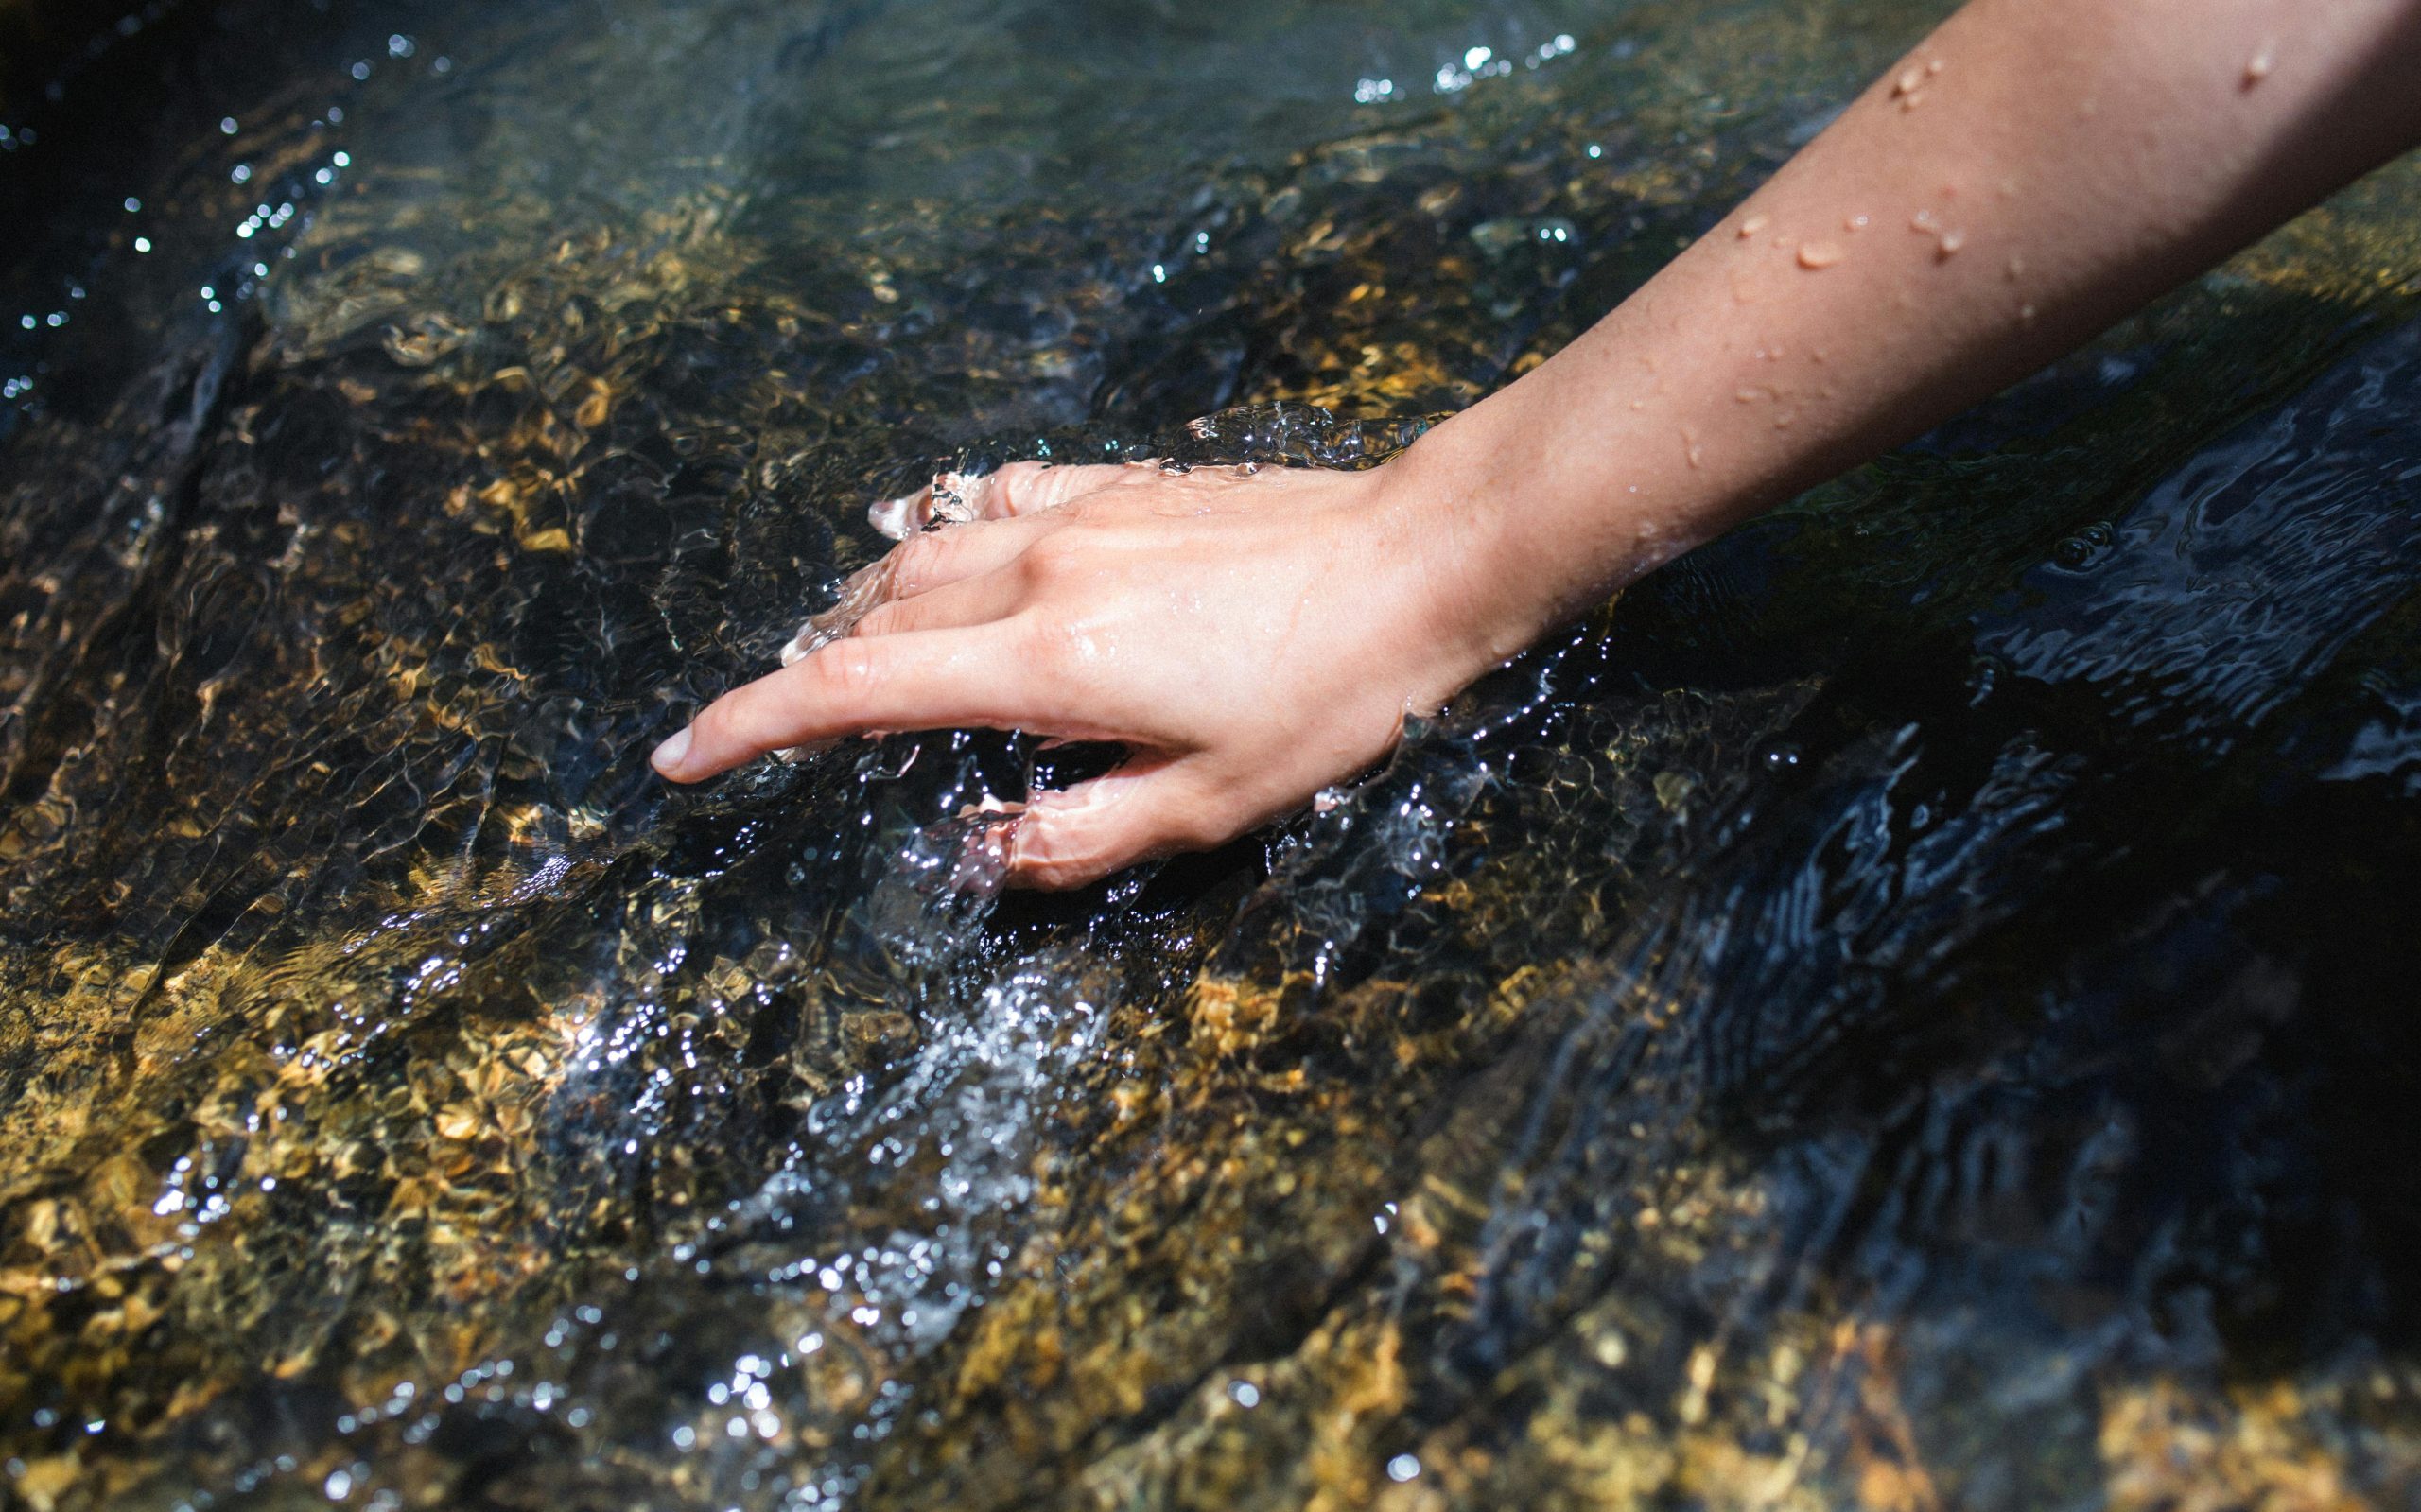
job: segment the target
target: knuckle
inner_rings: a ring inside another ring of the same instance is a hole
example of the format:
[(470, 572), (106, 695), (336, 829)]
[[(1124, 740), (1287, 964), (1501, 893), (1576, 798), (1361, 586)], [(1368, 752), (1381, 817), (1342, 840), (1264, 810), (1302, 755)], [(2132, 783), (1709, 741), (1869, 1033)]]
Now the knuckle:
[(1007, 462), (994, 471), (987, 479), (988, 495), (986, 514), (996, 516), (1013, 515), (1033, 508), (1049, 486), (1044, 481), (1049, 464), (1032, 461)]
[(1082, 540), (1067, 530), (1056, 530), (1036, 539), (1019, 557), (1020, 569), (1032, 582), (1044, 583), (1064, 580), (1078, 570), (1086, 554)]
[(739, 710), (745, 703), (743, 694), (734, 693), (712, 703), (692, 721), (693, 737), (698, 750), (718, 755), (747, 747), (744, 721)]
[(1194, 806), (1180, 800), (1153, 850), (1156, 855), (1165, 855), (1213, 849), (1233, 838), (1239, 830), (1204, 806)]
[(855, 701), (873, 690), (880, 681), (879, 662), (865, 640), (848, 639), (837, 642), (816, 655), (817, 676), (822, 695), (842, 702)]
[(947, 536), (940, 532), (925, 532), (911, 537), (893, 549), (891, 560), (890, 585), (895, 592), (915, 592), (939, 572), (943, 565)]
[(1085, 654), (1084, 633), (1075, 623), (1061, 615), (1046, 612), (1030, 612), (1016, 617), (1012, 632), (1019, 660), (1054, 682), (1065, 684), (1079, 677), (1089, 669), (1090, 658)]
[(1255, 822), (1247, 802), (1236, 787), (1210, 773), (1198, 771), (1176, 777), (1159, 793), (1155, 828), (1154, 854), (1206, 850), (1224, 844), (1251, 827)]

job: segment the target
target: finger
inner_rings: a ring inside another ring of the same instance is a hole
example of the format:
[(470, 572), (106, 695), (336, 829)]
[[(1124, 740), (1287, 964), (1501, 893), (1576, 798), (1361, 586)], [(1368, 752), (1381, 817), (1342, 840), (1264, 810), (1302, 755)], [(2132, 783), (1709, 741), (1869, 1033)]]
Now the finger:
[(907, 539), (920, 530), (932, 517), (932, 489), (929, 485), (910, 495), (887, 500), (878, 500), (868, 506), (867, 521), (879, 532), (896, 541)]
[(782, 667), (791, 666), (852, 632), (864, 616), (887, 598), (893, 571), (888, 554), (883, 560), (858, 570), (843, 581), (834, 602), (803, 621), (777, 655)]
[(989, 474), (972, 477), (956, 473), (938, 474), (934, 483), (900, 498), (880, 501), (869, 507), (868, 519), (875, 529), (895, 539), (907, 539), (932, 522), (938, 510), (945, 518), (960, 521), (1002, 520), (1051, 509), (1098, 491), (1162, 476), (1158, 462), (1070, 465), (1028, 461), (1008, 463)]
[(880, 604), (861, 616), (846, 634), (860, 637), (881, 636), (932, 630), (960, 629), (995, 622), (1012, 614), (1019, 607), (1023, 587), (1012, 574), (990, 573), (951, 583), (930, 592)]
[(1064, 791), (1033, 793), (1010, 841), (1010, 883), (1047, 891), (1081, 887), (1129, 865), (1162, 855), (1216, 845), (1240, 832), (1214, 813), (1192, 769), (1178, 759), (1143, 756), (1106, 775)]
[(997, 571), (1023, 553), (1034, 540), (1058, 522), (1048, 519), (1005, 519), (971, 522), (918, 534), (897, 547), (871, 570), (879, 575), (879, 597), (882, 601), (911, 597)]
[(1054, 509), (1092, 494), (1164, 476), (1156, 462), (1069, 465), (1022, 461), (1010, 463), (974, 481), (969, 498), (981, 519), (1006, 519)]
[[(804, 621), (778, 653), (783, 666), (792, 665), (837, 640), (858, 633), (861, 623), (882, 606), (989, 575), (1021, 555), (1037, 531), (1034, 522), (979, 522), (918, 534), (844, 581), (835, 602)], [(997, 614), (978, 617), (935, 621), (934, 625), (978, 623)], [(893, 633), (906, 623), (896, 620), (880, 633)]]
[(880, 606), (992, 573), (1020, 555), (1037, 532), (1034, 525), (1005, 521), (981, 522), (919, 534), (843, 582), (836, 602), (804, 621), (779, 653), (784, 666), (793, 664), (837, 639), (855, 633), (861, 622)]
[(914, 730), (966, 726), (1010, 727), (1019, 681), (1014, 659), (1004, 654), (999, 637), (935, 632), (838, 641), (780, 670), (723, 695), (654, 752), (651, 762), (661, 775), (677, 782), (696, 782), (774, 750), (874, 730)]

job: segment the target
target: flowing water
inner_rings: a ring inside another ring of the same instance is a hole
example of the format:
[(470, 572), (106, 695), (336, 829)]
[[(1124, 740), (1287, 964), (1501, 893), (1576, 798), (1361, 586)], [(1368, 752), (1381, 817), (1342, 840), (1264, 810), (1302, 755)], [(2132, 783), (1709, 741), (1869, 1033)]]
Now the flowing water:
[(1736, 200), (1942, 11), (1878, 0), (157, 0), (141, 9), (0, 0), (0, 1506), (32, 1508), (2259, 1508), (2421, 1507), (2421, 1038), (2412, 942), (2421, 882), (2421, 170), (2392, 167), (2002, 399), (1677, 565), (1471, 691), (1367, 783), (1245, 843), (1064, 898), (1006, 897), (954, 815), (1055, 773), (1007, 736), (900, 737), (668, 791), (643, 756), (699, 700), (767, 667), (797, 620), (880, 548), (864, 506), (936, 468), (1034, 454), (1366, 462), (1552, 352)]

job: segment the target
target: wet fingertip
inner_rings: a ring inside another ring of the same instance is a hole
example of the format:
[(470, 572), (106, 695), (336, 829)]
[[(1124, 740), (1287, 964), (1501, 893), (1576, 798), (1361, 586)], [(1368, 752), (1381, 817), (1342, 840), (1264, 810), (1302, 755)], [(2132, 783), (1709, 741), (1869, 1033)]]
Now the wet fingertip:
[(780, 666), (788, 667), (795, 664), (810, 654), (823, 643), (818, 620), (812, 618), (803, 623), (777, 653)]
[(997, 827), (1005, 830), (1005, 884), (1030, 891), (1067, 892), (1089, 886), (1114, 869), (1102, 866), (1098, 857), (1070, 852), (1066, 832), (1054, 833), (1054, 806), (1043, 801), (1053, 794), (1036, 794), (1016, 821)]
[(1066, 892), (1077, 890), (1099, 880), (1101, 874), (1091, 870), (1028, 859), (1019, 853), (1014, 834), (1010, 837), (1003, 884), (1014, 889), (1036, 892)]
[(1016, 837), (1019, 823), (1019, 815), (1007, 814), (979, 827), (977, 831), (977, 842), (988, 855), (998, 870), (997, 874), (1004, 884), (1013, 884), (1016, 871)]
[(1005, 865), (1004, 879), (1009, 886), (1035, 889), (1046, 888), (1049, 884), (1039, 878), (1048, 866), (1036, 853), (1036, 820), (1042, 817), (1041, 805), (1030, 800), (1016, 820), (991, 826), (999, 833)]
[(686, 726), (657, 746), (650, 757), (651, 765), (658, 774), (670, 780), (683, 780), (682, 773), (694, 742), (693, 728)]
[(1005, 800), (986, 793), (976, 807), (978, 812), (1001, 815), (1005, 823), (1011, 823), (1022, 817), (1028, 807), (1024, 800)]
[(868, 522), (877, 531), (893, 540), (904, 540), (924, 524), (924, 506), (932, 492), (929, 487), (897, 498), (876, 501), (867, 508)]

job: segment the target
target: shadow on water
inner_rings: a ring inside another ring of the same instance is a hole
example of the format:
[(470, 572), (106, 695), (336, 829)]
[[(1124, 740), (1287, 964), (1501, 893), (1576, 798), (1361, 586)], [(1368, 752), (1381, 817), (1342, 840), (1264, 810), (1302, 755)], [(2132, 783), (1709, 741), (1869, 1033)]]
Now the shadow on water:
[(670, 793), (644, 770), (651, 739), (773, 652), (878, 540), (862, 506), (952, 461), (1138, 456), (1366, 465), (1554, 350), (1722, 213), (1936, 13), (1929, 6), (1332, 6), (551, 4), (0, 7), (8, 37), (94, 38), (10, 61), (0, 199), (12, 227), (0, 350), (0, 1486), (26, 1507), (1209, 1506), (2314, 1507), (2411, 1504), (2421, 1479), (2409, 898), (2421, 895), (2421, 337), (2413, 169), (2391, 169), (2007, 395), (1672, 566), (1466, 693), (1367, 781), (1247, 841), (1061, 898), (1001, 897), (976, 808), (1102, 759), (999, 735), (895, 737)]

